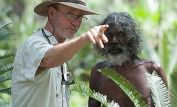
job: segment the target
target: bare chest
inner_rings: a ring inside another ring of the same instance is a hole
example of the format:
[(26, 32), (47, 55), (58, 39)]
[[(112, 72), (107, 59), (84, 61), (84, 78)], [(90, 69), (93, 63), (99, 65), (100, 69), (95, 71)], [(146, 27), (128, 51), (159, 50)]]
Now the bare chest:
[[(147, 70), (143, 67), (139, 67), (137, 68), (127, 68), (115, 69), (117, 73), (118, 73), (127, 79), (140, 93), (144, 99), (148, 100), (150, 95), (150, 90), (146, 76), (146, 74)], [(132, 107), (129, 105), (132, 105), (133, 107), (133, 105), (128, 96), (124, 93), (120, 87), (111, 80), (104, 76), (101, 76), (101, 79), (99, 87), (100, 92), (107, 95), (110, 100), (113, 100), (120, 103), (121, 104), (122, 102), (122, 105), (126, 105)]]

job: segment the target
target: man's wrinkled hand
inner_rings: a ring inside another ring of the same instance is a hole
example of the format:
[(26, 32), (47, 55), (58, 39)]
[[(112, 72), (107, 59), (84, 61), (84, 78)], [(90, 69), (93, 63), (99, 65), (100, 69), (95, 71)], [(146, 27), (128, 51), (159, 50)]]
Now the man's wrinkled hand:
[(104, 33), (108, 28), (110, 26), (106, 25), (98, 25), (100, 26), (96, 26), (91, 29), (86, 33), (85, 32), (85, 36), (87, 36), (90, 42), (92, 42), (94, 44), (98, 44), (100, 48), (104, 48), (103, 42), (104, 43), (108, 42), (108, 40)]

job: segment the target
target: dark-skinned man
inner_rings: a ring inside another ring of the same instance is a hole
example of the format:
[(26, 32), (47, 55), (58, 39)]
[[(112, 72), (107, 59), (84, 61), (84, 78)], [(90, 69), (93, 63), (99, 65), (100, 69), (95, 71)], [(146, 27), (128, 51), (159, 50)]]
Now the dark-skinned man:
[[(167, 87), (167, 81), (166, 76), (160, 65), (152, 61), (145, 60), (138, 57), (142, 49), (142, 35), (138, 27), (135, 22), (132, 18), (128, 13), (121, 12), (121, 13), (114, 12), (110, 14), (109, 14), (101, 24), (102, 25), (107, 24), (110, 26), (109, 27), (105, 33), (108, 39), (108, 42), (104, 44), (105, 48), (100, 48), (96, 45), (95, 47), (99, 54), (107, 58), (107, 60), (96, 64), (92, 71), (90, 79), (90, 88), (95, 91), (107, 96), (108, 100), (112, 101), (113, 100), (118, 103), (121, 107), (134, 107), (133, 103), (128, 96), (124, 93), (122, 89), (111, 80), (104, 76), (99, 71), (104, 68), (109, 68), (114, 70), (119, 74), (126, 78), (137, 90), (142, 96), (145, 101), (148, 105), (148, 107), (154, 107), (151, 96), (150, 89), (146, 75), (146, 73), (150, 73), (151, 75), (154, 70), (160, 77), (161, 77), (166, 85)], [(89, 100), (88, 107), (101, 107), (101, 103), (98, 101), (90, 97)]]

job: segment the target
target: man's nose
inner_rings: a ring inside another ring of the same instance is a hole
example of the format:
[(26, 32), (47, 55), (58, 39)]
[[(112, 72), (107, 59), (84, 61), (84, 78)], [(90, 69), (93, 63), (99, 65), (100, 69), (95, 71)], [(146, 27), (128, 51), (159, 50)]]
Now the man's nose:
[(119, 41), (117, 37), (116, 36), (115, 34), (114, 37), (113, 35), (109, 41), (111, 43), (119, 43)]
[(72, 24), (73, 25), (75, 26), (73, 27), (79, 27), (81, 23), (81, 21), (77, 19), (73, 21)]

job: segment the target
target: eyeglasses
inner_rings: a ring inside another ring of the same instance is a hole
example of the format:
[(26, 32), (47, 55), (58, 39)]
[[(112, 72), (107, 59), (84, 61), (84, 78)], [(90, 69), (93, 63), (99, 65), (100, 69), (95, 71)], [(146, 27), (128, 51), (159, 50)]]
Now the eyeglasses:
[(73, 21), (77, 20), (81, 22), (83, 20), (87, 20), (88, 18), (82, 15), (77, 15), (70, 13), (64, 13), (57, 8), (55, 8), (58, 12), (59, 10), (61, 14), (62, 13), (68, 20)]

